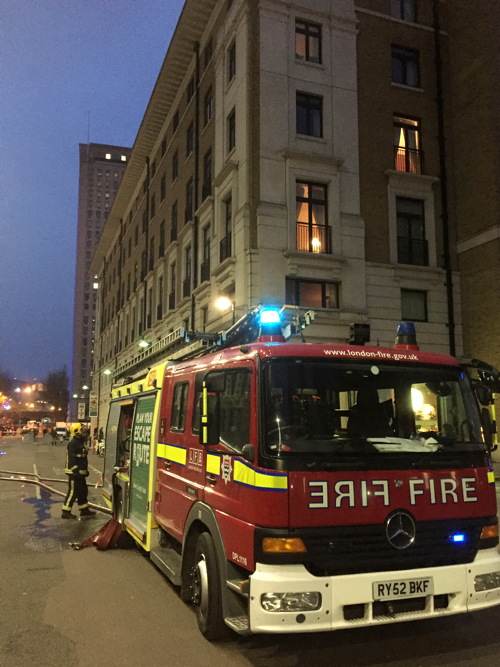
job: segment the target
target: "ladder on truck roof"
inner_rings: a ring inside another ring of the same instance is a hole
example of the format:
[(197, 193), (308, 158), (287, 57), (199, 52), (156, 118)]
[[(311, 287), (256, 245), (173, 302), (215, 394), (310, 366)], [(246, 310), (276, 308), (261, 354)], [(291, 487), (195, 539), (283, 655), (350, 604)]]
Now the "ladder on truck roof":
[(152, 362), (167, 361), (181, 361), (212, 353), (230, 347), (250, 342), (256, 339), (259, 333), (259, 325), (258, 316), (262, 309), (259, 305), (250, 310), (225, 331), (213, 332), (187, 331), (183, 326), (177, 329), (150, 346), (128, 361), (112, 371), (112, 379), (113, 383), (123, 377), (133, 377), (147, 368)]

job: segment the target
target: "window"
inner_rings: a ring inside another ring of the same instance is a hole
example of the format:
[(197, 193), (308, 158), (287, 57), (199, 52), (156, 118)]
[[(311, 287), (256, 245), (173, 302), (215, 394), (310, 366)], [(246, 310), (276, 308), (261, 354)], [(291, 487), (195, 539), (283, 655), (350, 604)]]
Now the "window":
[[(226, 445), (237, 451), (242, 451), (244, 445), (249, 443), (250, 433), (250, 392), (251, 372), (245, 368), (235, 371), (224, 371), (225, 376), (224, 391), (219, 393), (220, 409), (220, 440)], [(200, 421), (200, 393), (196, 398), (193, 413), (192, 432), (198, 434)]]
[(299, 134), (317, 137), (323, 137), (322, 118), (322, 98), (317, 96), (304, 93), (296, 92), (296, 132)]
[(392, 45), (391, 49), (392, 61), (392, 82), (417, 88), (420, 84), (419, 75), (419, 54), (418, 50), (411, 49), (395, 45)]
[(167, 142), (166, 137), (164, 137), (161, 143), (161, 154), (162, 156), (165, 154), (166, 150)]
[(297, 250), (318, 253), (331, 253), (330, 229), (327, 224), (327, 189), (325, 185), (303, 182), (296, 182), (296, 244)]
[(148, 270), (152, 270), (154, 266), (155, 252), (154, 253), (155, 247), (155, 240), (153, 235), (150, 240), (149, 249), (149, 253)]
[(204, 200), (211, 195), (212, 175), (212, 151), (208, 150), (203, 159), (203, 175), (202, 196), (202, 200)]
[(161, 320), (163, 315), (163, 294), (164, 286), (163, 288), (164, 281), (163, 276), (159, 276), (157, 283), (157, 320)]
[(204, 125), (205, 127), (212, 118), (213, 106), (213, 98), (212, 89), (210, 88), (205, 95), (204, 100)]
[(166, 195), (166, 176), (167, 175), (163, 174), (160, 181), (160, 199), (161, 203), (165, 199)]
[(394, 134), (395, 170), (398, 171), (414, 173), (421, 173), (423, 157), (420, 148), (420, 132), (419, 121), (395, 116), (394, 119)]
[(174, 181), (178, 178), (179, 170), (179, 164), (178, 151), (175, 151), (175, 152), (172, 157), (172, 181)]
[(174, 388), (171, 415), (170, 430), (173, 431), (183, 432), (185, 427), (186, 414), (187, 408), (187, 401), (189, 385), (187, 382), (176, 383)]
[(175, 309), (176, 295), (176, 281), (177, 269), (176, 264), (174, 261), (170, 266), (170, 284), (169, 303), (168, 302), (169, 311)]
[(315, 63), (322, 63), (321, 44), (321, 26), (319, 25), (300, 20), (296, 20), (295, 29), (295, 53), (296, 59), (302, 60)]
[(416, 5), (416, 0), (390, 0), (390, 12), (393, 17), (403, 20), (407, 21), (416, 22), (417, 18)]
[(175, 132), (179, 125), (179, 112), (180, 111), (176, 110), (173, 117), (173, 131)]
[(428, 266), (428, 243), (425, 237), (424, 202), (421, 200), (402, 197), (396, 197), (397, 235), (398, 263), (424, 266)]
[(155, 215), (156, 211), (156, 204), (155, 197), (154, 193), (151, 197), (150, 204), (150, 215), (152, 219)]
[(286, 303), (292, 305), (313, 308), (339, 308), (339, 288), (338, 283), (286, 278)]
[(210, 278), (210, 225), (206, 225), (202, 230), (202, 261), (200, 269), (200, 276), (201, 282), (208, 281)]
[(186, 223), (193, 219), (193, 204), (194, 202), (193, 197), (194, 191), (193, 184), (193, 180), (191, 177), (186, 184), (186, 196), (185, 219), (185, 223)]
[(187, 89), (187, 98), (188, 104), (194, 95), (195, 89), (195, 82), (194, 77), (192, 77), (188, 84)]
[(178, 205), (177, 201), (172, 204), (171, 219), (171, 232), (170, 241), (172, 242), (177, 239), (178, 219)]
[(419, 321), (423, 322), (428, 321), (427, 304), (427, 294), (425, 291), (405, 289), (401, 289), (401, 315), (403, 320), (412, 321)]
[(213, 43), (211, 38), (210, 38), (205, 47), (203, 53), (204, 68), (206, 68), (208, 65), (212, 57), (213, 49)]
[(235, 109), (233, 109), (229, 115), (227, 119), (227, 153), (231, 152), (235, 147)]
[(163, 257), (165, 252), (165, 220), (161, 220), (163, 221), (160, 223), (159, 234), (159, 258)]
[(229, 48), (227, 54), (227, 78), (229, 83), (235, 76), (236, 74), (236, 47), (234, 42)]
[(191, 246), (187, 246), (184, 251), (184, 275), (185, 277), (183, 283), (183, 297), (189, 296), (191, 292), (191, 285), (192, 265), (191, 250)]
[(223, 203), (223, 224), (222, 235), (223, 237), (220, 243), (220, 262), (222, 262), (226, 259), (231, 256), (232, 240), (232, 196), (229, 196)]
[(186, 135), (186, 157), (187, 157), (192, 153), (194, 146), (194, 127), (193, 123), (191, 123), (187, 130)]

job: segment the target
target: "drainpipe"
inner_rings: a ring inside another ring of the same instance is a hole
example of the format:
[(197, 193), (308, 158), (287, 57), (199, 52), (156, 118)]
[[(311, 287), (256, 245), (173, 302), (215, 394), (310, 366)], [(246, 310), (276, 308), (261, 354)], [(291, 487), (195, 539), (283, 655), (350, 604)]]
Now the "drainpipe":
[(433, 0), (433, 20), (435, 55), (436, 93), (437, 118), (438, 122), (438, 138), (441, 186), (442, 208), (441, 216), (442, 224), (443, 252), (443, 261), (445, 272), (448, 314), (448, 325), (449, 349), (452, 356), (456, 354), (454, 309), (453, 296), (453, 281), (450, 251), (449, 228), (449, 214), (447, 180), (446, 151), (446, 143), (444, 129), (443, 82), (442, 69), (441, 46), (438, 0)]
[(149, 157), (146, 157), (146, 164), (147, 168), (146, 175), (146, 214), (145, 237), (145, 260), (143, 284), (143, 311), (141, 314), (143, 328), (140, 335), (145, 331), (147, 322), (147, 280), (146, 278), (148, 273), (149, 259), (149, 240), (150, 208), (150, 161)]
[(198, 283), (198, 269), (199, 221), (198, 217), (195, 213), (199, 206), (199, 153), (200, 149), (199, 142), (199, 126), (200, 92), (199, 88), (200, 78), (200, 70), (199, 41), (194, 44), (195, 58), (195, 103), (194, 126), (194, 169), (193, 192), (193, 231), (192, 254), (192, 282), (191, 305), (191, 328), (195, 330), (195, 298), (194, 291)]

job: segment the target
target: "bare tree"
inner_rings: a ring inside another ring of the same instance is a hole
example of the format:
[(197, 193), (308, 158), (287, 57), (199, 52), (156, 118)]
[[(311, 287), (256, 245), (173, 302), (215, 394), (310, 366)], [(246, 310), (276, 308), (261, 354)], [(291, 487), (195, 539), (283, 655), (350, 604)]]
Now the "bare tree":
[(69, 398), (69, 379), (66, 365), (59, 370), (55, 371), (49, 373), (43, 383), (44, 385), (44, 390), (41, 397), (50, 404), (54, 405), (58, 408), (65, 410), (68, 404)]

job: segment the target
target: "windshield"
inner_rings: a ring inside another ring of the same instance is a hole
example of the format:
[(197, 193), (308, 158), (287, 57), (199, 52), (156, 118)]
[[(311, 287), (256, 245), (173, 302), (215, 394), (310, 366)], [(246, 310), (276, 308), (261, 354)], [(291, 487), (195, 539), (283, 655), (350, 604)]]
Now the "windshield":
[(343, 363), (339, 361), (280, 359), (269, 361), (264, 368), (265, 402), (265, 450), (267, 455), (282, 457), (312, 456), (317, 460), (324, 458), (333, 461), (354, 457), (390, 459), (394, 455), (419, 462), (428, 455), (439, 459), (444, 453), (456, 456), (463, 452), (484, 452), (477, 406), (467, 377), (461, 368), (413, 365)]

